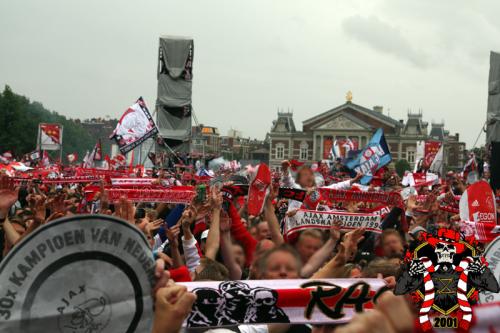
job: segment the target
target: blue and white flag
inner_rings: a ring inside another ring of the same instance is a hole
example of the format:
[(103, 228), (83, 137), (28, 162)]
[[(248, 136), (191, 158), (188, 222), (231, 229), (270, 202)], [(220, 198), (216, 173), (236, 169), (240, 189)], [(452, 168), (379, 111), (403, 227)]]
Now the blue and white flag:
[(353, 159), (347, 162), (346, 166), (350, 169), (362, 174), (363, 176), (360, 181), (362, 185), (369, 183), (376, 171), (389, 163), (392, 159), (390, 152), (383, 133), (383, 129), (379, 128), (373, 136), (366, 147)]

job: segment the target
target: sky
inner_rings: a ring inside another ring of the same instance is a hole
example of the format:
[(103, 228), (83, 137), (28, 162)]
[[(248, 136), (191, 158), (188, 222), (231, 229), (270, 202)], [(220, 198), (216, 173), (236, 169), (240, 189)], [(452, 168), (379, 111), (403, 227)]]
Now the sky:
[[(346, 92), (352, 91), (354, 103), (367, 107), (382, 105), (385, 113), (396, 119), (406, 119), (407, 112), (422, 110), (425, 122), (444, 122), (451, 134), (458, 132), (469, 148), (473, 145), (486, 118), (489, 54), (492, 49), (500, 52), (500, 1), (372, 0), (162, 0), (158, 1), (100, 0), (1, 0), (0, 5), (0, 88), (7, 84), (16, 92), (40, 102), (47, 108), (71, 118), (117, 117), (141, 95), (152, 110), (156, 100), (158, 40), (160, 35), (192, 36), (195, 45), (193, 75), (193, 108), (200, 123), (217, 127), (223, 135), (231, 128), (242, 131), (244, 136), (263, 139), (276, 118), (278, 109), (293, 110), (296, 126), (300, 128), (302, 121), (344, 103)], [(484, 143), (484, 133), (478, 143)]]

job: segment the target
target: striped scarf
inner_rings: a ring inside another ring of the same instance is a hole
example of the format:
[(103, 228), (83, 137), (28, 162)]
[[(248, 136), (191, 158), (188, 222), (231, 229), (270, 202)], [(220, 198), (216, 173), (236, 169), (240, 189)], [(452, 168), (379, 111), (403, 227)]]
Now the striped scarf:
[(467, 332), (469, 329), (472, 317), (472, 310), (467, 298), (468, 268), (473, 261), (472, 257), (467, 257), (460, 261), (460, 265), (456, 267), (456, 271), (461, 273), (458, 283), (457, 292), (457, 297), (459, 306), (463, 313), (462, 319), (459, 324), (460, 328)]
[(419, 320), (422, 330), (425, 332), (432, 330), (432, 325), (429, 319), (428, 314), (432, 307), (434, 303), (434, 299), (435, 293), (434, 284), (431, 278), (430, 273), (434, 272), (435, 270), (431, 260), (427, 257), (421, 257), (420, 260), (422, 262), (426, 269), (424, 273), (424, 284), (425, 294), (423, 303), (419, 311)]

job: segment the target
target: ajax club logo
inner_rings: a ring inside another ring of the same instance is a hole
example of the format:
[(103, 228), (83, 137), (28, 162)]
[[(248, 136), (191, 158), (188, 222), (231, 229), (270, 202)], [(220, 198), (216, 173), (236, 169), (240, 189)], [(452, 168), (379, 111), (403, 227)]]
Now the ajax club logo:
[(437, 328), (458, 328), (461, 332), (469, 329), (472, 318), (472, 311), (471, 306), (478, 301), (478, 291), (498, 292), (500, 288), (485, 259), (475, 247), (476, 243), (474, 238), (463, 239), (460, 233), (450, 229), (438, 229), (437, 236), (426, 233), (422, 234), (419, 245), (412, 251), (408, 251), (395, 289), (395, 294), (401, 295), (411, 293), (419, 309), (419, 321), (422, 332), (431, 331), (433, 326)]
[(98, 333), (103, 332), (110, 320), (111, 316), (111, 304), (107, 295), (103, 292), (94, 288), (90, 288), (83, 285), (73, 290), (69, 290), (66, 296), (60, 299), (61, 303), (57, 309), (60, 315), (58, 319), (58, 325), (60, 333)]

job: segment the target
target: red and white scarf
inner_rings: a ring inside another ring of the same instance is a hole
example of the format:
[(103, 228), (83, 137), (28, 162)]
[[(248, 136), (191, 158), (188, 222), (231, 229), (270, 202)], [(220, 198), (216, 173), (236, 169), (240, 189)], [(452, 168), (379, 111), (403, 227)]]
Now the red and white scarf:
[(341, 211), (317, 211), (301, 209), (293, 216), (290, 216), (285, 218), (286, 226), (286, 234), (289, 235), (307, 229), (329, 229), (337, 219), (343, 222), (341, 228), (343, 230), (351, 230), (361, 228), (366, 228), (367, 231), (372, 231), (377, 233), (381, 233), (381, 217), (379, 214), (361, 213), (353, 213)]
[[(378, 294), (386, 290), (385, 283), (382, 279), (332, 279), (310, 280), (288, 280), (281, 280), (208, 281), (186, 282), (178, 283), (186, 286), (188, 290), (197, 294), (197, 299), (184, 325), (188, 327), (198, 326), (207, 327), (214, 327), (244, 324), (260, 324), (279, 323), (302, 324), (325, 324), (346, 323), (350, 321), (357, 312), (362, 312), (373, 308)], [(234, 304), (244, 304), (236, 313), (231, 313)], [(265, 313), (260, 307), (265, 304)]]

